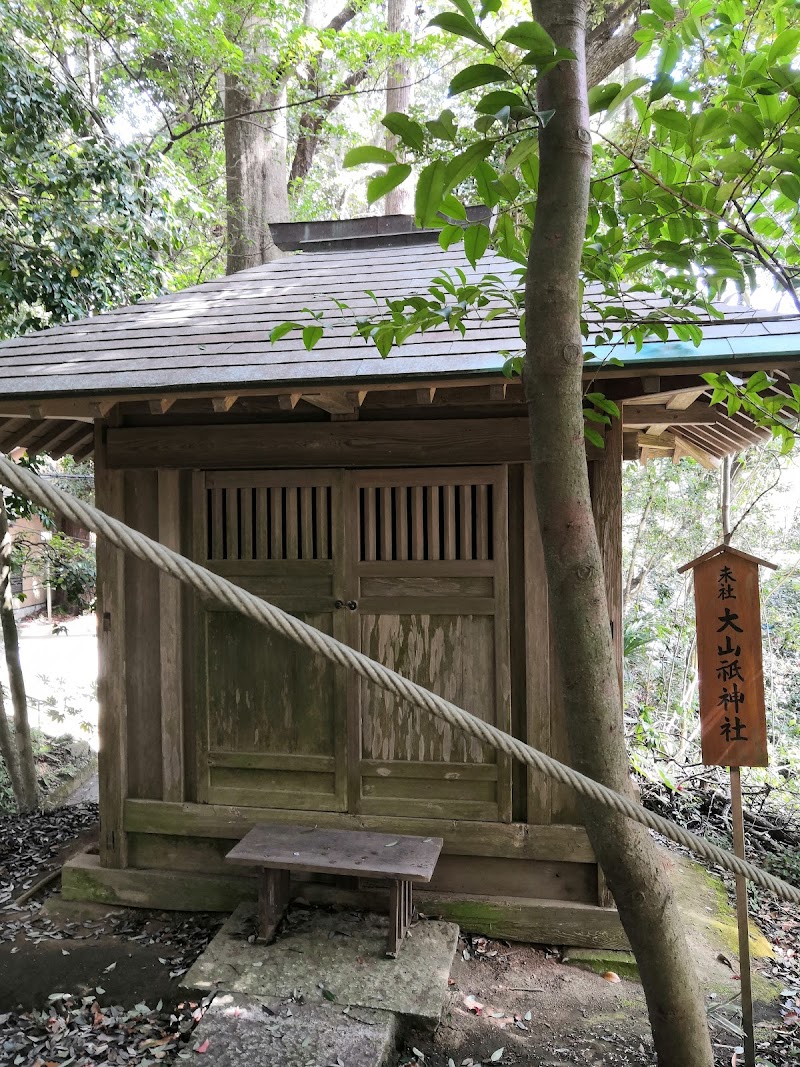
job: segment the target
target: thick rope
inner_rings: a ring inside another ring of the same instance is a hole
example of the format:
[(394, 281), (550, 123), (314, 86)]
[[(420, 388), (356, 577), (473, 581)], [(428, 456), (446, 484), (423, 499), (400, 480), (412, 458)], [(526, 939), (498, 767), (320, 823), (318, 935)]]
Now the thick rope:
[(381, 688), (550, 777), (592, 801), (640, 823), (731, 872), (741, 875), (789, 902), (800, 903), (800, 890), (745, 860), (739, 858), (580, 773), (430, 691), (218, 575), (43, 480), (0, 455), (0, 482), (44, 507), (65, 515), (125, 552), (151, 564), (197, 590), (204, 599), (216, 601), (308, 649), (339, 666), (356, 673)]

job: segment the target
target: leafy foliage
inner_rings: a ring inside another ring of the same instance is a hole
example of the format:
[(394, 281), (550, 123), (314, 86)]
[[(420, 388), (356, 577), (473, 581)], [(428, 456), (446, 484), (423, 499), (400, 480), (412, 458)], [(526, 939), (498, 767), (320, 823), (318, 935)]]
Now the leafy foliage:
[[(792, 24), (799, 8), (795, 0), (778, 0), (746, 20), (742, 0), (696, 0), (680, 10), (668, 2), (655, 3), (639, 19), (640, 61), (656, 50), (652, 76), (597, 86), (589, 99), (597, 124), (593, 134), (593, 178), (582, 270), (585, 291), (583, 330), (588, 353), (598, 344), (609, 361), (618, 362), (648, 341), (701, 343), (704, 327), (720, 319), (719, 301), (745, 297), (768, 281), (800, 311), (796, 282), (800, 253), (800, 165), (800, 78), (791, 68), (800, 39)], [(558, 63), (571, 61), (536, 23), (526, 20), (503, 30), (495, 18), (496, 3), (476, 12), (467, 0), (452, 0), (457, 10), (436, 16), (430, 26), (476, 45), (485, 58), (458, 71), (450, 82), (450, 95), (472, 106), (472, 122), (459, 122), (451, 109), (425, 122), (397, 114), (384, 119), (399, 139), (399, 150), (368, 186), (370, 201), (417, 173), (416, 224), (438, 227), (443, 248), (462, 242), (473, 269), (490, 247), (519, 265), (519, 294), (498, 296), (495, 277), (434, 282), (426, 295), (389, 303), (355, 328), (384, 354), (412, 334), (443, 323), (462, 330), (464, 317), (476, 311), (517, 314), (525, 340), (521, 295), (536, 207), (538, 180), (538, 132), (554, 115), (536, 108), (536, 78)], [(800, 411), (800, 387), (783, 397), (764, 398), (769, 381), (759, 376), (744, 384), (717, 374), (710, 378), (715, 402), (745, 412), (791, 445)], [(521, 373), (525, 361), (523, 348), (506, 356), (506, 373)], [(466, 202), (488, 209), (484, 222), (467, 221)], [(344, 161), (356, 166), (364, 157), (355, 152)], [(589, 415), (599, 410), (590, 400)]]
[(171, 168), (148, 165), (139, 149), (119, 144), (98, 126), (74, 89), (7, 37), (0, 44), (0, 335), (13, 335), (83, 316), (157, 292), (163, 287), (163, 255), (174, 246), (180, 232), (174, 212), (175, 188), (181, 185)]

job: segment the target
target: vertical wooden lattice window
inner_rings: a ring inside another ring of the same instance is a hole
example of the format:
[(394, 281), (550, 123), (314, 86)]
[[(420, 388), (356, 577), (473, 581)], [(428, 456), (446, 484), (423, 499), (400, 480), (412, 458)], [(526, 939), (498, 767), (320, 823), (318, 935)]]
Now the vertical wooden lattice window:
[(221, 560), (331, 560), (331, 486), (273, 486), (269, 487), (207, 488), (206, 542), (208, 560)]
[(360, 561), (469, 561), (493, 559), (493, 487), (490, 483), (456, 485), (361, 487), (359, 494), (360, 520)]

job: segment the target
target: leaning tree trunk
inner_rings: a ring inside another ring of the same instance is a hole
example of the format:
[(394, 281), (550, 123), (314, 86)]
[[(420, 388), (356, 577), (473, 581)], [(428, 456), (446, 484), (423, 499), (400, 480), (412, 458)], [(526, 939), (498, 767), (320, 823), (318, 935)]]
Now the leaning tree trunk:
[[(540, 186), (529, 259), (526, 298), (527, 350), (524, 380), (529, 409), (535, 491), (547, 570), (556, 648), (561, 663), (572, 667), (564, 672), (565, 711), (573, 766), (623, 794), (632, 790), (624, 739), (620, 688), (612, 644), (602, 563), (592, 512), (583, 433), (582, 400), (582, 349), (579, 278), (588, 202), (592, 147), (588, 113), (584, 53), (586, 0), (532, 0), (533, 14), (560, 46), (573, 49), (578, 61), (563, 62), (539, 81), (539, 106), (555, 113), (540, 136)], [(662, 859), (646, 828), (587, 801), (582, 810), (590, 840), (610, 886), (640, 970), (660, 1067), (710, 1067), (713, 1061), (704, 1007), (670, 882)]]
[(287, 185), (287, 135), (285, 90), (280, 89), (268, 96), (256, 98), (236, 75), (226, 74), (224, 86), (224, 112), (226, 117), (224, 137), (226, 170), (227, 232), (227, 274), (268, 262), (281, 256), (270, 234), (270, 223), (287, 221), (289, 217)]
[[(387, 78), (386, 103), (386, 114), (394, 112), (408, 113), (412, 100), (411, 75), (411, 64), (407, 57), (398, 56), (390, 67)], [(387, 32), (391, 34), (410, 33), (414, 14), (414, 3), (410, 0), (387, 0)], [(413, 214), (414, 208), (413, 190), (407, 182), (390, 192), (385, 199), (385, 214)], [(386, 147), (393, 152), (397, 146), (397, 139), (390, 134), (386, 137)]]
[[(18, 759), (18, 786), (13, 788), (20, 813), (35, 810), (38, 805), (38, 784), (27, 710), (27, 700), (23, 675), (20, 660), (18, 634), (13, 609), (13, 597), (11, 587), (11, 560), (12, 544), (5, 505), (0, 494), (0, 615), (14, 716), (15, 746)], [(8, 772), (13, 786), (15, 770), (12, 757)], [(7, 731), (4, 708), (0, 705), (0, 716)], [(5, 746), (0, 740), (5, 757)]]
[(0, 755), (6, 768), (11, 785), (12, 791), (18, 810), (23, 811), (24, 793), (24, 788), (21, 776), (18, 756), (13, 736), (6, 713), (4, 694), (2, 686), (0, 684)]

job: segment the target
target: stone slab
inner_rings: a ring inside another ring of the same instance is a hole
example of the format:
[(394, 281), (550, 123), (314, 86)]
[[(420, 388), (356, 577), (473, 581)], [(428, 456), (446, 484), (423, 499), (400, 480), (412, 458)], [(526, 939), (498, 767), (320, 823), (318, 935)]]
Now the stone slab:
[(274, 998), (255, 998), (236, 993), (222, 993), (217, 995), (193, 1035), (192, 1049), (203, 1049), (191, 1057), (198, 1067), (238, 1067), (262, 1064), (271, 1067), (313, 1067), (342, 1064), (346, 1067), (384, 1067), (395, 1053), (396, 1019), (391, 1013), (364, 1009), (345, 1009), (328, 1004), (312, 1004)]
[(422, 920), (414, 925), (395, 960), (384, 956), (388, 924), (386, 916), (350, 911), (329, 912), (292, 905), (275, 942), (266, 946), (255, 942), (256, 908), (244, 902), (236, 910), (182, 980), (183, 987), (201, 991), (217, 990), (263, 997), (301, 996), (306, 1003), (377, 1009), (395, 1013), (414, 1025), (433, 1028), (439, 1023), (460, 928), (443, 921)]

